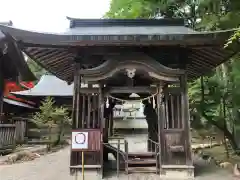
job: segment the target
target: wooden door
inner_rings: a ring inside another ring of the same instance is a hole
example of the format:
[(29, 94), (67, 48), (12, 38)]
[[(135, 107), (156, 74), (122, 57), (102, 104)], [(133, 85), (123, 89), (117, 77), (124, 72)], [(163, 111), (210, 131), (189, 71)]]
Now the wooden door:
[(161, 146), (161, 165), (183, 165), (187, 164), (187, 155), (190, 147), (189, 143), (189, 138), (186, 132), (190, 129), (186, 125), (188, 119), (186, 119), (185, 107), (184, 94), (183, 88), (177, 87), (169, 87), (164, 90), (164, 94), (163, 103), (161, 107), (162, 117), (160, 134)]

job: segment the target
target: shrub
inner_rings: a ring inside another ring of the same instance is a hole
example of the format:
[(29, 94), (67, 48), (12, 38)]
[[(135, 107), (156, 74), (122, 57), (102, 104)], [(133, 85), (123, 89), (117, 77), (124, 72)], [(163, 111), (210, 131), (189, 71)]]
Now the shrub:
[[(55, 145), (57, 145), (61, 142), (62, 138), (64, 135), (64, 129), (65, 125), (70, 124), (71, 124), (71, 120), (68, 116), (68, 113), (66, 108), (60, 107), (56, 107), (54, 106), (55, 102), (52, 97), (47, 97), (46, 99), (41, 102), (40, 111), (40, 112), (35, 113), (33, 117), (33, 121), (40, 127), (43, 126), (47, 126), (48, 130), (47, 138), (47, 142), (48, 150), (51, 150), (51, 147)], [(57, 138), (53, 138), (52, 129), (54, 127), (56, 127), (57, 125), (59, 129), (58, 131)]]

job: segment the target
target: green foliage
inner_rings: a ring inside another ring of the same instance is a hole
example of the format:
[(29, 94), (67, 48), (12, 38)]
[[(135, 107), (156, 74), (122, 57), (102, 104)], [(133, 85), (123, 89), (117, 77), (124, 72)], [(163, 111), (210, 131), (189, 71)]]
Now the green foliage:
[(234, 149), (238, 149), (239, 145), (236, 142), (236, 128), (240, 123), (240, 114), (238, 110), (240, 107), (240, 94), (239, 90), (240, 86), (240, 66), (239, 55), (236, 55), (230, 62), (223, 64), (217, 68), (216, 67), (215, 73), (210, 76), (204, 76), (202, 82), (198, 79), (189, 85), (189, 94), (190, 108), (192, 119), (193, 124), (195, 129), (207, 129), (212, 127), (216, 127), (223, 132), (230, 141)]
[(234, 42), (238, 42), (240, 37), (240, 29), (239, 29), (237, 30), (236, 30), (234, 34), (230, 37), (225, 45), (225, 49), (227, 47)]
[(46, 70), (45, 70), (34, 61), (32, 59), (28, 58), (27, 61), (27, 63), (30, 69), (34, 74), (37, 78), (38, 79), (44, 74), (46, 73)]
[(110, 11), (106, 13), (105, 17), (112, 18), (137, 18), (150, 17), (150, 13), (152, 9), (151, 6), (151, 5), (148, 1), (140, 0), (112, 0), (110, 6)]
[[(205, 76), (189, 84), (189, 96), (191, 120), (192, 127), (201, 132), (205, 129), (211, 130), (216, 127), (223, 132), (225, 136), (229, 139), (232, 145), (235, 149), (240, 147), (236, 142), (236, 133), (240, 123), (240, 71), (240, 60), (239, 53), (227, 63), (225, 63), (214, 70), (209, 76)], [(188, 26), (196, 30), (204, 31), (215, 30), (224, 30), (239, 27), (240, 21), (240, 0), (157, 0), (112, 0), (109, 11), (106, 13), (105, 17), (110, 18), (139, 18), (180, 17), (187, 20)], [(237, 30), (226, 43), (225, 47), (239, 40), (240, 30)]]
[(240, 11), (239, 13), (240, 5), (240, 1), (236, 0), (227, 0), (229, 1), (221, 0), (165, 0), (112, 0), (111, 2), (109, 11), (105, 15), (106, 18), (151, 18), (166, 17), (170, 18), (175, 17), (182, 18), (186, 19), (190, 27), (201, 30), (209, 30), (224, 29), (235, 28), (239, 26), (240, 22)]
[[(65, 125), (67, 125), (71, 124), (71, 120), (68, 116), (68, 113), (66, 108), (60, 107), (56, 107), (54, 106), (55, 102), (51, 97), (47, 97), (42, 103), (40, 107), (40, 112), (36, 112), (34, 116), (33, 117), (33, 121), (39, 125), (37, 126), (42, 126), (46, 125), (48, 127), (49, 131), (48, 137), (49, 143), (48, 145), (49, 149), (50, 149), (52, 145), (58, 145), (61, 141), (62, 138), (64, 134)], [(56, 140), (53, 140), (52, 136), (51, 131), (54, 126), (58, 126), (59, 128), (59, 130), (58, 135)]]
[(35, 112), (37, 113), (33, 116), (33, 120), (38, 124), (46, 124), (50, 123), (51, 120), (53, 124), (52, 118), (54, 113), (55, 113), (55, 111), (53, 107), (54, 103), (53, 99), (51, 97), (47, 97), (41, 104), (40, 108), (39, 106), (40, 112)]
[(40, 112), (37, 112), (33, 117), (34, 121), (40, 124), (59, 124), (59, 122), (62, 122), (68, 124), (71, 122), (67, 115), (68, 115), (67, 109), (62, 107), (54, 107), (55, 102), (52, 97), (47, 97), (41, 104), (40, 108), (39, 106)]

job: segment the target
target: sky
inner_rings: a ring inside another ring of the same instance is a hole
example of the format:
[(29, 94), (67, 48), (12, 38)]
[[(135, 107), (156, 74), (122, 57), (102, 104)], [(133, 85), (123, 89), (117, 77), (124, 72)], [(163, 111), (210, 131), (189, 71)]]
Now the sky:
[(4, 1), (2, 0), (1, 5), (0, 18), (0, 22), (12, 20), (14, 27), (29, 30), (44, 32), (54, 32), (58, 33), (63, 32), (68, 28), (69, 22), (66, 18), (66, 16), (77, 18), (100, 18), (109, 10), (110, 0), (39, 0), (10, 0)]

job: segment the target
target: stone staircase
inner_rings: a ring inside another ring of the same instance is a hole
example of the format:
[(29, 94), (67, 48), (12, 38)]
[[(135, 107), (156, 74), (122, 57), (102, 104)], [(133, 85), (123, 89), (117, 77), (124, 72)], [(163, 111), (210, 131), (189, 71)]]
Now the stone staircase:
[(158, 173), (158, 168), (157, 163), (156, 154), (152, 152), (141, 152), (139, 153), (129, 153), (128, 156), (128, 161), (127, 159), (128, 167), (127, 172), (130, 173)]

